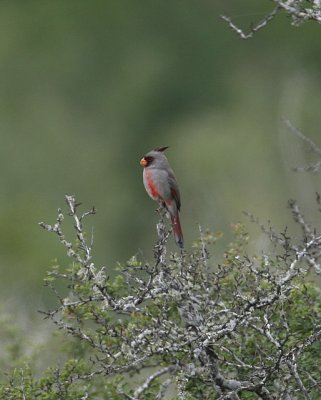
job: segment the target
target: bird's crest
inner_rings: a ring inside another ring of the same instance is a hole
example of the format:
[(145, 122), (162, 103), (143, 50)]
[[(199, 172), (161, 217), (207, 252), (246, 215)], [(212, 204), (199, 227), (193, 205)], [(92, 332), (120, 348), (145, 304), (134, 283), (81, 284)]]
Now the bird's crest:
[(154, 151), (160, 152), (164, 152), (168, 147), (169, 149), (169, 146), (164, 146), (166, 147), (159, 147), (154, 149)]

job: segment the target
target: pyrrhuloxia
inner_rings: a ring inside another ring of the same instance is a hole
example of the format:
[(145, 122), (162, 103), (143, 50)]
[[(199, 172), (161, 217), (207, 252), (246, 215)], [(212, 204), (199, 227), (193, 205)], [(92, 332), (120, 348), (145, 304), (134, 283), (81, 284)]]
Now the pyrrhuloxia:
[(162, 148), (157, 148), (149, 152), (141, 159), (140, 164), (144, 167), (143, 174), (143, 180), (146, 191), (151, 198), (156, 201), (169, 212), (171, 220), (175, 241), (180, 248), (183, 248), (183, 236), (179, 217), (179, 213), (181, 204), (180, 199), (180, 195), (176, 179), (173, 171), (166, 157), (163, 152), (169, 147), (160, 147)]

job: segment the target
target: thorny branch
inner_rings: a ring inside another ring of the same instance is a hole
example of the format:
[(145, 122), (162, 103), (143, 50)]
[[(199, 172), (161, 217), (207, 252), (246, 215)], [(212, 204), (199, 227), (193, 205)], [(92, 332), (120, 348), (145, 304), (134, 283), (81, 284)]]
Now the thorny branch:
[[(162, 219), (158, 225), (158, 240), (154, 250), (154, 263), (144, 264), (133, 257), (121, 271), (122, 280), (114, 282), (106, 276), (105, 269), (94, 266), (91, 253), (92, 241), (87, 243), (82, 223), (85, 218), (94, 213), (94, 209), (79, 215), (77, 202), (73, 196), (66, 196), (68, 214), (74, 222), (76, 237), (75, 244), (65, 238), (62, 227), (65, 217), (62, 211), (58, 211), (57, 222), (53, 225), (41, 223), (43, 228), (56, 234), (71, 258), (76, 261), (69, 272), (51, 271), (47, 285), (55, 292), (58, 302), (56, 309), (43, 313), (61, 329), (86, 344), (91, 354), (92, 372), (77, 379), (91, 379), (95, 376), (114, 376), (128, 372), (155, 371), (145, 374), (132, 392), (120, 387), (117, 392), (126, 399), (137, 400), (141, 399), (158, 384), (156, 399), (164, 399), (169, 384), (176, 384), (180, 398), (186, 397), (192, 383), (202, 382), (204, 396), (211, 393), (221, 400), (239, 400), (244, 392), (251, 392), (265, 400), (277, 400), (285, 393), (304, 399), (312, 393), (320, 393), (321, 380), (317, 370), (309, 368), (302, 362), (310, 350), (320, 341), (321, 327), (316, 323), (296, 330), (298, 315), (292, 300), (292, 296), (303, 296), (308, 303), (313, 299), (301, 284), (311, 266), (319, 266), (321, 238), (306, 222), (302, 213), (294, 201), (289, 204), (294, 218), (302, 228), (303, 239), (298, 245), (285, 233), (279, 234), (271, 228), (262, 227), (282, 253), (275, 259), (266, 255), (261, 260), (227, 252), (223, 265), (209, 266), (210, 259), (204, 234), (194, 254), (167, 255), (166, 242), (169, 234)], [(65, 280), (70, 290), (69, 296), (63, 299), (51, 278)], [(309, 318), (315, 322), (320, 318), (320, 311), (312, 305)]]

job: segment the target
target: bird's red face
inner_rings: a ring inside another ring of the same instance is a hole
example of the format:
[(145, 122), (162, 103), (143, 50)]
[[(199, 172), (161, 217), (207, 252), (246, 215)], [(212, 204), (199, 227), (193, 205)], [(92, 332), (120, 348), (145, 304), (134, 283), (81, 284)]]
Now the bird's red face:
[(140, 165), (144, 166), (142, 167), (147, 167), (151, 164), (154, 159), (154, 157), (148, 156), (144, 157), (140, 160)]

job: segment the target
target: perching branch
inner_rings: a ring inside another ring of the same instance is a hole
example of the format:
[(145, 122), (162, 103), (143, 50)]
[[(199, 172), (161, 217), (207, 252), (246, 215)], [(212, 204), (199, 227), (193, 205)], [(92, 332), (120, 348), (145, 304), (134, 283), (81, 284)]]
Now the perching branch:
[[(41, 223), (45, 229), (56, 234), (70, 257), (77, 262), (66, 272), (55, 270), (49, 273), (48, 285), (57, 297), (57, 308), (43, 313), (62, 330), (87, 347), (91, 362), (91, 372), (78, 376), (79, 379), (90, 380), (102, 376), (115, 377), (130, 373), (138, 374), (138, 381), (132, 390), (117, 385), (117, 392), (125, 398), (133, 400), (143, 399), (151, 392), (156, 399), (165, 399), (168, 386), (173, 384), (182, 398), (188, 396), (195, 385), (200, 388), (203, 397), (213, 396), (222, 400), (240, 400), (243, 393), (254, 393), (259, 399), (276, 400), (286, 392), (289, 397), (319, 392), (321, 371), (304, 364), (310, 350), (317, 346), (320, 338), (320, 326), (316, 324), (306, 326), (297, 332), (296, 324), (301, 315), (297, 304), (292, 301), (297, 296), (304, 296), (303, 305), (313, 300), (302, 283), (311, 266), (319, 265), (321, 238), (305, 221), (302, 213), (294, 201), (290, 203), (293, 217), (302, 228), (303, 239), (298, 242), (285, 233), (278, 233), (270, 228), (263, 229), (280, 249), (277, 259), (266, 254), (261, 259), (248, 257), (231, 247), (221, 265), (212, 264), (207, 247), (212, 239), (201, 231), (201, 239), (192, 254), (167, 254), (166, 243), (169, 234), (161, 217), (158, 227), (158, 240), (154, 249), (154, 261), (149, 265), (132, 257), (115, 280), (110, 279), (103, 268), (99, 268), (93, 263), (91, 251), (92, 243), (88, 246), (82, 222), (92, 211), (79, 215), (74, 196), (67, 196), (68, 215), (74, 222), (76, 244), (66, 239), (62, 231), (63, 212), (59, 209), (57, 221), (53, 226)], [(317, 321), (321, 318), (319, 309), (311, 307), (305, 313), (304, 320)], [(60, 295), (55, 280), (64, 280), (71, 291), (67, 297)], [(241, 234), (242, 241), (247, 236)]]

